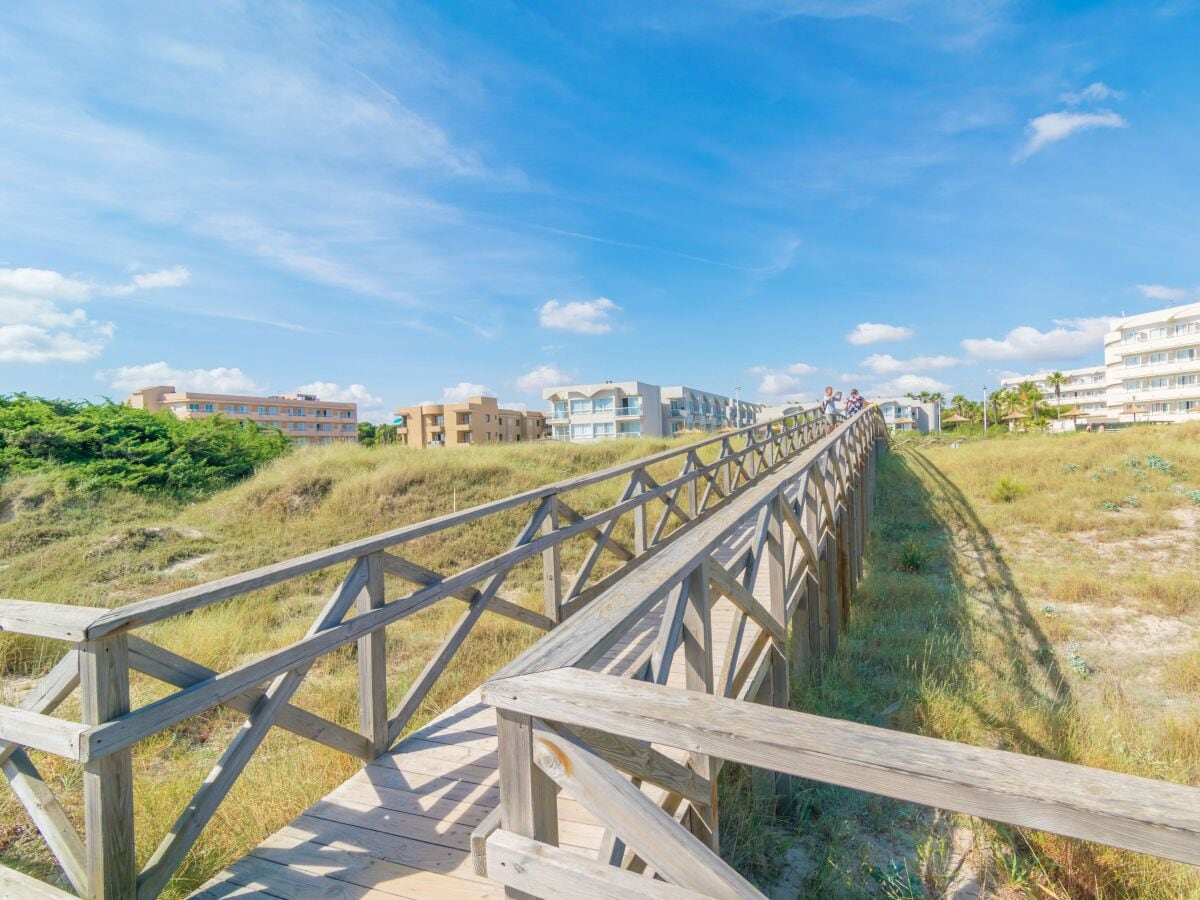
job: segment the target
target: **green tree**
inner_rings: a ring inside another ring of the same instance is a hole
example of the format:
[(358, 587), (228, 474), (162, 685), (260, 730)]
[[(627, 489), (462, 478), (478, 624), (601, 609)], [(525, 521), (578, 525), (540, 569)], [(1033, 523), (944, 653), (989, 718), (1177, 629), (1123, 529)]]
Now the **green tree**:
[(1047, 384), (1053, 388), (1055, 396), (1056, 406), (1061, 406), (1062, 387), (1070, 382), (1070, 378), (1060, 371), (1057, 370), (1050, 373), (1045, 380)]

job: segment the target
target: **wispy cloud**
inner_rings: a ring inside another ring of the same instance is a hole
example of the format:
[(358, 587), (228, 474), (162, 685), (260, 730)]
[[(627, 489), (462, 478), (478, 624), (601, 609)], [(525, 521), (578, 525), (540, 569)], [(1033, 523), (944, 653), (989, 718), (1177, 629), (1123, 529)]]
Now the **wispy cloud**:
[(930, 376), (911, 374), (905, 374), (875, 384), (865, 391), (867, 396), (884, 399), (901, 397), (909, 393), (932, 392), (946, 392), (952, 389), (950, 385)]
[(358, 418), (363, 421), (379, 422), (390, 420), (390, 413), (385, 409), (383, 398), (369, 392), (364, 384), (352, 384), (343, 386), (335, 382), (315, 381), (295, 388), (297, 393), (313, 394), (323, 400), (338, 402), (352, 402), (358, 405)]
[(865, 345), (882, 342), (897, 342), (910, 339), (916, 331), (911, 327), (877, 323), (864, 322), (857, 325), (846, 337), (847, 342), (856, 345)]
[(1028, 142), (1016, 153), (1015, 161), (1021, 161), (1049, 145), (1063, 140), (1081, 131), (1099, 128), (1126, 128), (1129, 123), (1118, 113), (1111, 111), (1089, 113), (1079, 112), (1060, 112), (1048, 113), (1031, 119), (1027, 128)]
[(1138, 284), (1133, 287), (1147, 299), (1160, 302), (1169, 302), (1178, 303), (1186, 301), (1190, 296), (1194, 296), (1198, 292), (1157, 284)]
[(186, 267), (179, 266), (149, 272), (137, 274), (127, 283), (111, 287), (106, 292), (116, 295), (128, 295), (140, 290), (150, 290), (179, 287), (187, 283), (190, 278), (190, 272)]
[(803, 362), (797, 362), (783, 367), (755, 366), (747, 370), (751, 374), (761, 376), (757, 389), (757, 394), (765, 400), (794, 399), (805, 393), (813, 393), (808, 388), (807, 383), (802, 376), (813, 375), (818, 371), (817, 367)]
[(1060, 95), (1061, 101), (1070, 106), (1076, 106), (1084, 103), (1095, 102), (1102, 102), (1106, 100), (1119, 100), (1124, 98), (1124, 93), (1113, 89), (1101, 82), (1093, 82), (1081, 91), (1075, 92), (1067, 92)]
[(577, 301), (561, 302), (557, 300), (549, 300), (539, 308), (539, 322), (543, 328), (564, 330), (579, 333), (597, 335), (609, 333), (612, 329), (611, 314), (620, 310), (620, 307), (608, 298), (601, 297), (591, 301)]
[(463, 381), (455, 385), (443, 388), (441, 402), (446, 403), (463, 402), (472, 397), (483, 396), (495, 396), (494, 392), (485, 385)]

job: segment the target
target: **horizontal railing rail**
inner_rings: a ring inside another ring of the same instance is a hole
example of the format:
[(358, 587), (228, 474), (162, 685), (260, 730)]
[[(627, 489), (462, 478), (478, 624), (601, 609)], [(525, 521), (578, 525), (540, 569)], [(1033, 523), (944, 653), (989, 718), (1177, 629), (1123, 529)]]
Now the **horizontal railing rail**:
[[(666, 450), (640, 459), (193, 587), (108, 610), (0, 599), (0, 630), (66, 642), (70, 651), (16, 707), (0, 707), (0, 753), (4, 774), (78, 894), (100, 898), (157, 896), (181, 864), (271, 729), (275, 726), (369, 762), (392, 746), (428, 702), (431, 692), (486, 610), (547, 632), (584, 613), (592, 600), (664, 552), (822, 438), (831, 422), (815, 411), (806, 411)], [(217, 671), (137, 635), (143, 627), (337, 566), (349, 566), (304, 637), (225, 671)], [(136, 743), (221, 705), (245, 714), (248, 719), (139, 873), (134, 863), (133, 748)], [(386, 629), (442, 601), (463, 606), (447, 636), (393, 708), (387, 705)], [(314, 662), (352, 644), (357, 650), (359, 722), (356, 730), (307, 711), (292, 702)], [(405, 545), (501, 515), (520, 523), (507, 550), (486, 552), (449, 574), (400, 555)], [(84, 833), (81, 837), (31, 759), (29, 750), (55, 754), (83, 763)], [(501, 595), (508, 578), (521, 564), (541, 562), (541, 610)], [(129, 684), (134, 675), (152, 678), (174, 689), (164, 697), (134, 708)], [(618, 499), (588, 513), (587, 490), (610, 482)], [(78, 689), (81, 721), (71, 723), (52, 714)], [(579, 569), (564, 571), (563, 547), (579, 552)], [(678, 474), (664, 475), (663, 470), (678, 462)]]

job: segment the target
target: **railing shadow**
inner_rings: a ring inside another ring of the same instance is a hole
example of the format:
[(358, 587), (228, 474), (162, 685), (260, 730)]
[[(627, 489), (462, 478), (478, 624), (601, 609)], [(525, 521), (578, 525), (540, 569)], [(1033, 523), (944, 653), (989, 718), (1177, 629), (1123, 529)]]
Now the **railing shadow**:
[[(864, 573), (838, 653), (817, 673), (796, 679), (791, 707), (805, 712), (1058, 759), (1070, 744), (1061, 710), (1073, 702), (1071, 691), (1002, 551), (962, 491), (922, 452), (884, 453), (878, 461), (874, 514)], [(950, 865), (951, 837), (945, 819), (925, 808), (822, 783), (801, 782), (790, 826), (808, 860), (804, 890), (815, 895), (858, 896), (903, 894), (903, 883), (941, 866), (943, 876)], [(989, 703), (988, 686), (1000, 680), (1008, 686), (1006, 702)], [(1036, 735), (1021, 722), (1032, 715), (1037, 721)]]

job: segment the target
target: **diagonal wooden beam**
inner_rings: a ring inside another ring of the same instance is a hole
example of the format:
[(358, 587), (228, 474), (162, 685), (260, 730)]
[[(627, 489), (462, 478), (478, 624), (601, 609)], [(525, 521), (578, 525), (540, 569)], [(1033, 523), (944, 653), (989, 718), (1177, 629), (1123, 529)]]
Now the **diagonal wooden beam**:
[[(456, 623), (438, 651), (411, 685), (388, 722), (387, 745), (391, 746), (403, 731), (479, 618), (488, 607), (511, 570), (506, 568), (494, 576)], [(513, 543), (514, 548), (529, 542), (538, 532), (550, 509), (550, 502), (548, 498), (542, 501)]]
[[(382, 554), (384, 567), (387, 572), (419, 585), (427, 587), (440, 583), (444, 580), (444, 576), (413, 561), (386, 552)], [(546, 616), (520, 606), (510, 601), (494, 596), (489, 605), (489, 611), (548, 632), (555, 623)], [(453, 597), (471, 603), (478, 599), (480, 591), (472, 585), (451, 593)]]
[[(567, 596), (572, 597), (581, 591), (586, 584), (592, 570), (599, 559), (605, 547), (606, 540), (610, 539), (619, 518), (611, 518), (605, 523), (599, 538), (595, 539), (595, 544), (582, 566), (575, 576)], [(639, 470), (634, 472), (625, 490), (617, 503), (619, 504), (629, 500), (637, 493), (639, 487), (647, 476), (643, 471)]]
[(666, 684), (668, 679), (672, 662), (680, 640), (684, 612), (686, 611), (690, 582), (684, 579), (668, 596), (664, 606), (663, 616), (654, 645), (651, 667), (652, 680), (660, 684)]
[[(145, 900), (158, 897), (269, 731), (278, 716), (302, 683), (312, 663), (306, 662), (297, 668), (277, 676), (256, 704), (253, 711), (150, 858), (138, 879), (138, 899)], [(360, 558), (328, 601), (308, 631), (310, 636), (338, 624), (353, 605), (368, 580), (366, 558)]]
[(733, 577), (719, 564), (712, 562), (709, 567), (708, 572), (712, 585), (723, 594), (736, 606), (749, 616), (776, 641), (783, 642), (786, 638), (786, 631), (783, 625), (775, 620), (749, 590)]
[(88, 896), (88, 879), (85, 848), (82, 840), (57, 799), (45, 783), (37, 769), (23, 749), (16, 749), (3, 764), (2, 769), (12, 790), (24, 807), (68, 879), (81, 896)]
[(708, 804), (711, 798), (709, 781), (696, 772), (654, 749), (648, 743), (635, 741), (600, 730), (583, 727), (576, 727), (569, 730), (594, 753), (614, 767), (639, 780), (680, 796), (691, 803)]
[[(129, 638), (129, 659), (131, 667), (151, 677), (180, 688), (185, 688), (214, 676), (216, 671), (131, 634)], [(365, 761), (373, 759), (369, 741), (363, 735), (293, 705), (289, 704), (281, 710), (275, 722), (277, 726)], [(243, 694), (225, 701), (225, 705), (248, 715), (252, 713), (265, 691), (260, 687), (256, 687)]]
[[(583, 532), (598, 541), (624, 561), (632, 560), (636, 555), (622, 544), (604, 532), (600, 528), (592, 527)], [(559, 498), (558, 502), (560, 511), (568, 521), (573, 522), (583, 521), (583, 516)]]
[(761, 894), (709, 848), (682, 827), (615, 769), (569, 734), (560, 733), (552, 726), (534, 719), (534, 760), (545, 773), (585, 808), (616, 833), (640, 856), (669, 882), (709, 896), (747, 898), (763, 898)]

